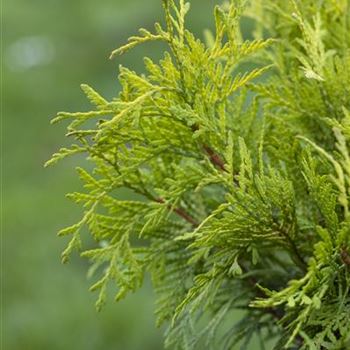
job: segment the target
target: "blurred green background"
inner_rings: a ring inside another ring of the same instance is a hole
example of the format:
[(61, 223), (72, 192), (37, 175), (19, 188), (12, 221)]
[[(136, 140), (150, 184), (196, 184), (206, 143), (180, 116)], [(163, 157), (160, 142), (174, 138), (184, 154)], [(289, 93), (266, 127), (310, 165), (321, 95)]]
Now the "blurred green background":
[[(78, 220), (81, 210), (64, 197), (64, 193), (81, 188), (74, 170), (78, 158), (63, 162), (52, 168), (44, 169), (43, 164), (55, 150), (68, 142), (64, 137), (64, 125), (51, 126), (48, 121), (60, 110), (78, 111), (90, 108), (79, 87), (80, 83), (88, 83), (109, 99), (118, 93), (117, 70), (120, 63), (141, 72), (143, 56), (159, 57), (162, 47), (158, 45), (143, 46), (121, 58), (112, 61), (108, 60), (109, 52), (121, 44), (141, 26), (151, 29), (154, 22), (162, 19), (161, 0), (3, 0), (3, 19), (4, 39), (2, 56), (3, 62), (3, 161), (3, 219), (4, 266), (3, 293), (3, 348), (7, 350), (119, 349), (128, 350), (162, 349), (162, 331), (154, 328), (153, 297), (149, 283), (140, 291), (117, 305), (112, 300), (100, 314), (95, 311), (94, 304), (96, 296), (87, 290), (91, 282), (86, 279), (87, 262), (75, 257), (68, 266), (60, 263), (60, 254), (66, 243), (65, 239), (56, 237), (57, 230)], [(190, 27), (200, 36), (203, 29), (212, 26), (211, 10), (215, 1), (192, 0), (193, 10), (189, 18)]]

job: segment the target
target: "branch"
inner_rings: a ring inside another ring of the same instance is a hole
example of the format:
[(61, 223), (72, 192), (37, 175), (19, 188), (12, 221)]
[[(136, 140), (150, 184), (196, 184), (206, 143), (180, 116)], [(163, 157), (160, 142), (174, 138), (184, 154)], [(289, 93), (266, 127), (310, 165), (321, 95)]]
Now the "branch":
[(203, 148), (212, 163), (224, 172), (228, 172), (227, 171), (225, 168), (225, 164), (223, 160), (220, 155), (214, 152), (208, 145), (204, 145)]
[[(225, 163), (220, 155), (213, 150), (209, 145), (205, 144), (204, 143), (203, 148), (206, 154), (209, 158), (213, 165), (214, 165), (224, 172), (228, 172), (227, 171), (225, 168)], [(196, 131), (200, 128), (196, 125), (193, 125), (191, 128), (194, 133)]]
[[(187, 213), (184, 209), (180, 208), (174, 208), (172, 209), (170, 205), (167, 205), (168, 209), (171, 210), (179, 216), (191, 224), (193, 225), (191, 226), (197, 227), (199, 224), (194, 218)], [(165, 203), (165, 200), (162, 198), (156, 198), (155, 201), (159, 203)]]

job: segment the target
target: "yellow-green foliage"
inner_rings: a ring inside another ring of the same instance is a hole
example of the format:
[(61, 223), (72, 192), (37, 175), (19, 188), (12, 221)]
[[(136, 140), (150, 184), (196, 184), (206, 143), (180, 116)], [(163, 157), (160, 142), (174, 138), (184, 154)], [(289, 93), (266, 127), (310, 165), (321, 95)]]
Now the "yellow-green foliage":
[[(51, 164), (71, 154), (85, 153), (93, 171), (77, 169), (87, 191), (68, 195), (72, 200), (83, 205), (84, 215), (80, 221), (59, 233), (73, 237), (63, 255), (63, 261), (67, 261), (72, 251), (77, 249), (92, 262), (92, 272), (97, 281), (90, 289), (99, 292), (97, 308), (105, 303), (109, 284), (116, 286), (116, 301), (140, 287), (145, 273), (150, 272), (157, 297), (158, 324), (167, 323), (166, 345), (178, 349), (208, 348), (231, 349), (238, 343), (246, 350), (254, 332), (262, 339), (262, 350), (265, 337), (276, 337), (276, 349), (350, 349), (350, 47), (350, 0), (344, 0), (233, 0), (215, 8), (215, 34), (207, 32), (205, 44), (185, 28), (185, 16), (191, 6), (183, 1), (163, 0), (166, 27), (156, 24), (154, 33), (143, 29), (125, 45), (112, 53), (113, 58), (142, 43), (157, 40), (165, 42), (169, 48), (158, 63), (145, 57), (146, 74), (141, 75), (121, 66), (119, 79), (122, 89), (119, 96), (108, 102), (86, 84), (81, 87), (94, 107), (92, 111), (80, 113), (59, 113), (54, 122), (71, 119), (67, 135), (74, 140), (73, 147), (60, 149), (47, 164)], [(252, 40), (244, 40), (240, 31), (241, 17), (250, 17), (255, 23)], [(137, 195), (134, 201), (119, 199), (116, 189), (127, 188)], [(85, 250), (83, 242), (89, 233), (97, 244), (92, 250)], [(230, 320), (237, 310), (243, 310), (242, 320), (234, 325)]]

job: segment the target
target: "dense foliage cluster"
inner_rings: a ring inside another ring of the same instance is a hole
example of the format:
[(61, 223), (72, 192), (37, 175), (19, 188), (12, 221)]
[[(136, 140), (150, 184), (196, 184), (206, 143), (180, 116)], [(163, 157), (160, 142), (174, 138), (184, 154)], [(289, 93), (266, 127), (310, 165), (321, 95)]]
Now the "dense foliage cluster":
[[(158, 40), (167, 44), (168, 49), (159, 63), (145, 58), (146, 74), (139, 74), (120, 66), (121, 95), (109, 102), (88, 86), (81, 86), (95, 109), (80, 113), (59, 113), (54, 122), (71, 119), (67, 135), (75, 140), (71, 148), (59, 150), (48, 163), (53, 163), (69, 155), (84, 153), (92, 164), (89, 171), (79, 168), (78, 173), (85, 185), (86, 192), (69, 194), (69, 198), (83, 205), (85, 213), (79, 222), (61, 231), (59, 235), (72, 237), (63, 255), (64, 262), (75, 248), (93, 263), (91, 272), (98, 277), (91, 290), (99, 291), (98, 309), (105, 303), (109, 283), (117, 286), (116, 301), (140, 287), (146, 273), (150, 273), (157, 297), (158, 324), (167, 323), (166, 346), (182, 349), (204, 348), (231, 349), (237, 344), (246, 349), (254, 333), (260, 338), (263, 350), (265, 337), (276, 337), (275, 349), (350, 349), (350, 23), (350, 0), (255, 0), (245, 1), (233, 0), (215, 8), (215, 33), (207, 32), (203, 43), (185, 28), (185, 17), (190, 5), (183, 0), (163, 0), (165, 25), (156, 24), (154, 32), (143, 29), (124, 46), (114, 51), (111, 56), (123, 54), (140, 43)], [(245, 41), (239, 28), (243, 16), (254, 24), (253, 39)], [(97, 245), (91, 249), (83, 249), (82, 236), (89, 232)], [(120, 188), (128, 188), (136, 200), (124, 200), (117, 195)], [(234, 314), (241, 316), (239, 323), (231, 323)]]

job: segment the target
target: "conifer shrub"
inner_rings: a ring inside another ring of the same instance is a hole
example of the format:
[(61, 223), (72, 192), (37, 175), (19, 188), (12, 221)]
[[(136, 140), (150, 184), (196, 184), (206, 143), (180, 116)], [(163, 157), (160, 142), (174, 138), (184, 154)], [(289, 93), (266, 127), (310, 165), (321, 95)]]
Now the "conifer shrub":
[[(145, 57), (145, 75), (120, 66), (121, 93), (109, 102), (86, 84), (81, 87), (93, 106), (91, 111), (75, 113), (59, 112), (53, 123), (70, 120), (67, 136), (73, 140), (71, 148), (61, 148), (47, 164), (52, 164), (67, 156), (82, 153), (90, 164), (88, 170), (77, 168), (86, 191), (68, 194), (69, 198), (82, 205), (84, 212), (79, 222), (59, 232), (59, 236), (70, 236), (70, 241), (62, 256), (64, 263), (75, 249), (92, 263), (91, 272), (96, 280), (90, 290), (98, 292), (97, 309), (104, 305), (110, 290), (116, 290), (115, 300), (119, 300), (141, 287), (145, 274), (150, 274), (157, 299), (156, 312), (158, 325), (167, 324), (165, 346), (177, 349), (233, 349), (239, 343), (241, 349), (249, 349), (249, 343), (254, 334), (260, 338), (262, 350), (267, 338), (276, 338), (275, 349), (350, 349), (350, 4), (350, 0), (232, 0), (214, 8), (215, 33), (206, 32), (204, 41), (197, 39), (185, 26), (185, 18), (190, 6), (183, 0), (163, 0), (165, 25), (156, 24), (153, 32), (143, 29), (124, 46), (112, 52), (112, 57), (124, 54), (137, 45), (151, 41), (162, 41), (169, 47), (159, 63)], [(248, 17), (254, 25), (251, 41), (243, 39), (240, 27), (242, 17)], [(134, 194), (134, 200), (119, 199), (118, 190), (127, 188)], [(88, 250), (84, 245), (89, 235), (96, 244)]]

